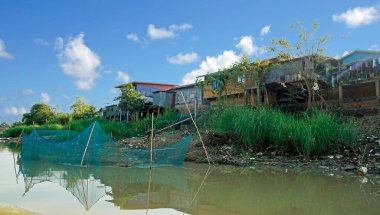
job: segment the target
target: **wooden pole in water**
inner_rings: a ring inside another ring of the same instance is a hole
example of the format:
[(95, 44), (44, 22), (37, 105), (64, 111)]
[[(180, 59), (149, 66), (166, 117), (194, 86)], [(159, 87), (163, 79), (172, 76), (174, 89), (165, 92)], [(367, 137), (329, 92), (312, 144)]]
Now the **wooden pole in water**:
[(20, 134), (17, 141), (16, 146), (17, 147), (23, 134), (25, 127), (26, 126), (24, 126), (21, 133)]
[(87, 142), (84, 153), (83, 154), (80, 165), (82, 167), (85, 155), (87, 151), (88, 146), (90, 142), (93, 132), (96, 122), (97, 121), (95, 121), (92, 128)]
[(195, 121), (188, 106), (185, 98), (182, 92), (181, 93), (182, 97), (189, 113), (191, 119), (197, 131), (199, 137), (202, 144), (202, 146), (206, 155), (209, 166), (211, 164), (209, 155), (206, 148), (202, 138), (200, 134), (199, 130)]
[(151, 126), (152, 124), (151, 131), (151, 137), (150, 152), (150, 170), (152, 167), (153, 151), (153, 146), (154, 130), (154, 114), (152, 111), (152, 122)]

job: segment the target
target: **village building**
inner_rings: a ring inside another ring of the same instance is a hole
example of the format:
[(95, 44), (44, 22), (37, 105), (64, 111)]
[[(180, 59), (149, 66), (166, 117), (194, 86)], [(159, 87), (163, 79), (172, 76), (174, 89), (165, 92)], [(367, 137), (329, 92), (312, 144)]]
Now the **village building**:
[[(105, 118), (109, 120), (130, 121), (138, 120), (140, 118), (145, 118), (148, 114), (153, 113), (156, 115), (160, 113), (161, 109), (157, 106), (153, 105), (153, 100), (154, 95), (153, 93), (157, 91), (164, 91), (168, 90), (177, 85), (160, 83), (146, 82), (132, 81), (134, 82), (130, 82), (134, 87), (136, 91), (140, 93), (143, 97), (144, 101), (144, 106), (137, 113), (131, 114), (131, 111), (125, 110), (121, 110), (116, 104), (107, 106), (101, 110), (102, 114), (101, 115)], [(116, 88), (121, 88), (126, 84), (122, 84), (115, 87)]]
[(380, 78), (380, 51), (364, 50), (355, 50), (341, 58), (341, 65), (335, 79), (339, 85), (338, 90), (339, 98), (339, 102), (342, 107), (353, 110), (358, 109), (362, 109), (362, 111), (377, 111), (380, 101), (379, 76)]
[[(215, 78), (215, 73), (197, 77), (203, 80), (203, 91), (204, 99), (210, 101), (212, 106), (219, 105), (218, 98), (223, 98), (223, 104), (244, 105), (249, 105), (253, 106), (260, 102), (272, 107), (280, 106), (286, 106), (292, 103), (298, 103), (304, 106), (304, 104), (307, 99), (307, 95), (303, 80), (307, 78), (310, 80), (316, 80), (314, 84), (322, 93), (328, 95), (327, 91), (332, 87), (331, 74), (338, 65), (338, 60), (331, 58), (324, 57), (325, 59), (322, 63), (314, 65), (316, 63), (306, 62), (308, 58), (298, 58), (283, 62), (275, 62), (275, 59), (271, 59), (270, 70), (265, 73), (263, 80), (256, 80), (259, 78), (253, 76), (252, 71), (248, 71), (242, 73), (233, 68), (217, 72), (220, 73), (225, 73), (226, 78), (221, 81)], [(303, 68), (308, 67), (310, 71), (305, 74), (300, 75), (300, 69), (305, 69)]]
[(188, 114), (188, 107), (191, 113), (196, 114), (197, 110), (210, 106), (208, 101), (203, 99), (203, 90), (194, 83), (192, 84), (176, 86), (167, 91), (158, 91), (154, 92), (154, 104), (160, 107), (174, 109), (178, 110), (181, 114)]

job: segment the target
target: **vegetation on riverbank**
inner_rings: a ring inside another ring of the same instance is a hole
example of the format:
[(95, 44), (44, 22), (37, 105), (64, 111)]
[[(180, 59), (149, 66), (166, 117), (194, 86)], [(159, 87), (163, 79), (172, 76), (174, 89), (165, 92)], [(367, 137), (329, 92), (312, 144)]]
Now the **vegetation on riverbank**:
[[(101, 126), (106, 133), (110, 134), (113, 138), (118, 139), (129, 137), (136, 136), (147, 133), (151, 126), (151, 117), (149, 116), (139, 121), (131, 122), (127, 124), (117, 121), (110, 121), (103, 118), (96, 117), (89, 119), (75, 119), (71, 121), (67, 121), (66, 123), (57, 123), (57, 120), (53, 118), (52, 120), (44, 124), (40, 125), (29, 125), (21, 123), (17, 123), (8, 129), (4, 132), (3, 136), (8, 137), (18, 137), (21, 133), (24, 128), (24, 133), (30, 133), (33, 129), (48, 130), (65, 130), (82, 131), (92, 123), (96, 120)], [(165, 113), (159, 116), (154, 119), (154, 126), (158, 129), (170, 125), (179, 120), (180, 116), (177, 111), (167, 110)]]
[(212, 109), (200, 119), (204, 127), (213, 131), (229, 135), (237, 136), (238, 141), (233, 145), (247, 149), (252, 149), (256, 151), (264, 150), (268, 148), (275, 148), (277, 152), (286, 153), (308, 155), (323, 154), (334, 148), (344, 146), (350, 148), (357, 148), (358, 132), (352, 122), (344, 122), (338, 117), (332, 113), (315, 109), (308, 114), (304, 113), (295, 114), (288, 114), (275, 109), (261, 107), (256, 109), (232, 106), (223, 108)]

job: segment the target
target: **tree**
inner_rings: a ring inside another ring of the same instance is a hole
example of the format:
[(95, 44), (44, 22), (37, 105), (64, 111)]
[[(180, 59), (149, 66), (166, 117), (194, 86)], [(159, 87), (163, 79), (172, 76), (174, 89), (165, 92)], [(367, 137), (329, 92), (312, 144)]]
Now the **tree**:
[(317, 79), (318, 81), (317, 69), (320, 64), (327, 59), (323, 56), (325, 50), (326, 49), (322, 47), (329, 39), (328, 35), (320, 38), (315, 38), (315, 34), (319, 27), (317, 23), (312, 23), (312, 29), (308, 32), (298, 20), (292, 26), (292, 28), (295, 28), (298, 34), (298, 41), (293, 44), (289, 43), (286, 39), (282, 38), (277, 40), (272, 40), (273, 47), (268, 47), (269, 51), (276, 53), (279, 61), (279, 66), (285, 68), (287, 65), (287, 69), (293, 70), (300, 78), (306, 87), (307, 93), (307, 110), (310, 110), (313, 101), (318, 87), (316, 87)]
[(96, 111), (95, 107), (90, 105), (87, 105), (83, 99), (84, 98), (82, 98), (78, 96), (75, 101), (73, 105), (70, 108), (71, 112), (72, 110), (72, 115), (74, 119), (76, 119), (92, 117), (95, 115)]
[(137, 91), (136, 92), (135, 86), (131, 83), (129, 83), (124, 85), (121, 88), (121, 95), (115, 98), (116, 99), (114, 100), (119, 102), (119, 108), (123, 110), (131, 111), (133, 112), (139, 110), (143, 107), (144, 103), (144, 99), (142, 95), (142, 94)]
[(30, 125), (34, 123), (36, 123), (40, 125), (45, 123), (51, 119), (52, 119), (54, 115), (51, 109), (51, 107), (43, 103), (36, 103), (38, 104), (34, 104), (31, 108), (30, 113), (25, 113), (22, 120), (25, 121), (26, 124)]
[(240, 70), (236, 73), (242, 76), (243, 74), (246, 80), (244, 84), (245, 90), (245, 96), (248, 89), (249, 88), (250, 89), (251, 101), (251, 105), (253, 108), (254, 104), (254, 98), (253, 94), (254, 88), (255, 86), (256, 88), (257, 103), (260, 103), (261, 98), (260, 100), (261, 93), (264, 93), (267, 101), (268, 99), (267, 93), (265, 85), (266, 76), (270, 71), (270, 61), (268, 60), (263, 60), (257, 59), (256, 61), (252, 62), (250, 60), (246, 55), (243, 55), (242, 60), (242, 62), (238, 65), (237, 69)]

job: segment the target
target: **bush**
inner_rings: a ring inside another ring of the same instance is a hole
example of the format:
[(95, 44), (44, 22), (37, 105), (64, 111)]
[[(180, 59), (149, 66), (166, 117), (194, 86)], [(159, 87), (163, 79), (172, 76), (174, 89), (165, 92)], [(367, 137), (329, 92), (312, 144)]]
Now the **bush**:
[(72, 120), (71, 116), (69, 115), (71, 114), (59, 113), (61, 114), (57, 114), (54, 119), (56, 123), (63, 125), (65, 125), (71, 122)]

